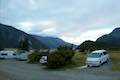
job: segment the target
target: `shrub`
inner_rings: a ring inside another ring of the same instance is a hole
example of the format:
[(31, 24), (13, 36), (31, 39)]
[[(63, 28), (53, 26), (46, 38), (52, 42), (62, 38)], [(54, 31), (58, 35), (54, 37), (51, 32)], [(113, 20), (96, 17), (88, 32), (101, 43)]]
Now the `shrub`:
[(73, 57), (75, 52), (69, 48), (67, 47), (60, 47), (57, 49), (58, 50), (48, 55), (48, 62), (47, 66), (50, 68), (60, 68), (65, 66), (71, 63), (72, 61), (72, 57)]
[(65, 60), (62, 56), (55, 53), (52, 53), (48, 55), (48, 62), (47, 66), (50, 68), (59, 68), (64, 66), (65, 64)]
[(28, 62), (31, 63), (37, 63), (39, 61), (40, 57), (40, 52), (36, 50), (37, 51), (32, 52), (29, 56), (28, 54)]

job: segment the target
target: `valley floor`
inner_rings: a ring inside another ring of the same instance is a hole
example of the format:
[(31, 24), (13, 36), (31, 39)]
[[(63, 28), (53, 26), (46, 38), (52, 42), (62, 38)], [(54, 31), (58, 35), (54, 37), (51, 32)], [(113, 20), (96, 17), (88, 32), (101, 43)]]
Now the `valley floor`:
[(39, 64), (29, 64), (25, 61), (8, 60), (0, 60), (0, 80), (120, 80), (120, 72), (113, 72), (110, 70), (109, 69), (109, 64), (106, 64), (100, 67), (96, 67), (81, 69), (77, 69), (76, 67), (76, 69), (60, 70), (47, 70), (42, 68), (45, 67)]

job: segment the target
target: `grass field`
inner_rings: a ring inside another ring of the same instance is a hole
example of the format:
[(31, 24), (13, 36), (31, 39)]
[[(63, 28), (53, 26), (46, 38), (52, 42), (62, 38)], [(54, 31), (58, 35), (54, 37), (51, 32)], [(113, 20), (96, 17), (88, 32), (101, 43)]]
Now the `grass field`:
[(110, 55), (110, 57), (112, 61), (112, 65), (111, 69), (114, 71), (120, 71), (120, 50), (118, 51), (108, 51)]
[[(120, 50), (118, 51), (111, 50), (109, 51), (108, 52), (110, 56), (110, 58), (112, 62), (111, 70), (116, 71), (120, 71)], [(85, 61), (87, 56), (88, 55), (82, 52), (76, 52), (76, 53), (73, 58), (74, 64), (75, 62), (74, 66), (81, 66), (85, 65)]]
[(85, 53), (81, 52), (76, 52), (76, 53), (73, 58), (74, 59), (72, 59), (76, 66), (81, 66), (85, 65), (86, 57), (87, 55)]

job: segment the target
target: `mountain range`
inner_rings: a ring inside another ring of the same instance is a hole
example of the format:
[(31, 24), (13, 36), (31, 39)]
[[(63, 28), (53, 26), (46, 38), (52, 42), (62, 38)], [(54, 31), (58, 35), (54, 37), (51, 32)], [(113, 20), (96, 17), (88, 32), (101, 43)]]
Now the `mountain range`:
[(70, 46), (71, 44), (66, 42), (59, 38), (49, 37), (45, 37), (36, 35), (28, 34), (11, 26), (3, 24), (0, 23), (0, 48), (17, 48), (19, 47), (19, 43), (20, 39), (25, 37), (26, 38), (31, 42), (31, 48), (34, 49), (53, 49), (63, 45), (67, 45)]
[(31, 48), (36, 49), (42, 48), (43, 49), (47, 48), (47, 46), (46, 46), (41, 42), (38, 40), (34, 38), (30, 35), (26, 33), (11, 26), (3, 24), (0, 23), (0, 48), (18, 48), (19, 46), (19, 42), (20, 38), (25, 37), (26, 39), (27, 37), (30, 42), (31, 40), (31, 45), (32, 43)]
[(79, 49), (81, 51), (90, 50), (103, 49), (116, 49), (114, 50), (119, 49), (120, 49), (120, 28), (115, 28), (111, 33), (107, 34), (104, 35), (100, 37), (95, 41), (91, 41), (89, 40), (85, 41), (76, 48)]
[[(51, 37), (47, 36), (49, 37), (45, 36), (47, 37), (44, 36), (32, 35), (35, 39), (39, 40), (44, 44), (51, 49), (54, 49), (60, 46), (65, 46), (63, 45), (67, 46), (71, 46), (71, 44), (62, 40), (62, 39), (55, 37)], [(75, 45), (74, 46), (75, 48)]]
[(104, 45), (104, 43), (111, 46), (120, 47), (120, 28), (115, 28), (111, 33), (104, 35), (100, 37), (96, 40), (96, 42), (103, 43)]
[[(47, 37), (41, 36), (30, 34), (28, 34), (23, 31), (17, 29), (11, 26), (3, 24), (0, 23), (0, 48), (18, 48), (19, 46), (19, 42), (22, 37), (28, 38), (28, 39), (31, 43), (31, 48), (34, 49), (54, 49), (60, 46), (67, 45), (67, 46), (71, 46), (71, 44), (62, 40), (62, 39), (55, 37)], [(81, 44), (81, 45), (85, 44), (84, 45), (84, 46), (93, 45), (93, 43), (95, 47), (97, 44), (97, 48), (99, 45), (101, 48), (106, 46), (107, 47), (115, 47), (120, 48), (120, 28), (115, 28), (111, 33), (104, 35), (98, 38), (95, 42), (91, 41), (86, 41), (82, 43), (84, 44)], [(76, 45), (73, 46), (76, 47)], [(79, 45), (78, 47), (80, 47)]]

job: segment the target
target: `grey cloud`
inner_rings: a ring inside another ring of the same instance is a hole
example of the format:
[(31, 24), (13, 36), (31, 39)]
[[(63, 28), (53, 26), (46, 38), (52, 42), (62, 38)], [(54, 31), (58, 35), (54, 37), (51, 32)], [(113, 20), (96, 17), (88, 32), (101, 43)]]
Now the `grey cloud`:
[[(53, 35), (57, 36), (61, 36), (65, 33), (69, 33), (73, 35), (71, 36), (79, 37), (79, 34), (81, 34), (90, 30), (100, 29), (105, 28), (115, 28), (115, 27), (120, 25), (120, 15), (119, 17), (120, 11), (120, 4), (119, 6), (120, 0), (0, 0), (0, 14), (1, 14), (0, 18), (0, 22), (15, 26), (17, 27), (20, 26), (19, 23), (24, 22), (30, 21), (36, 25), (32, 26), (29, 33), (34, 33), (43, 35), (47, 35), (43, 33), (42, 33), (45, 29), (41, 26), (37, 24), (36, 23), (36, 22), (41, 21), (55, 21), (54, 25), (51, 26), (55, 27), (56, 26), (55, 30), (57, 31), (51, 35), (55, 34)], [(38, 29), (37, 28), (38, 26), (42, 27)], [(49, 29), (49, 28), (50, 27), (46, 28)]]

